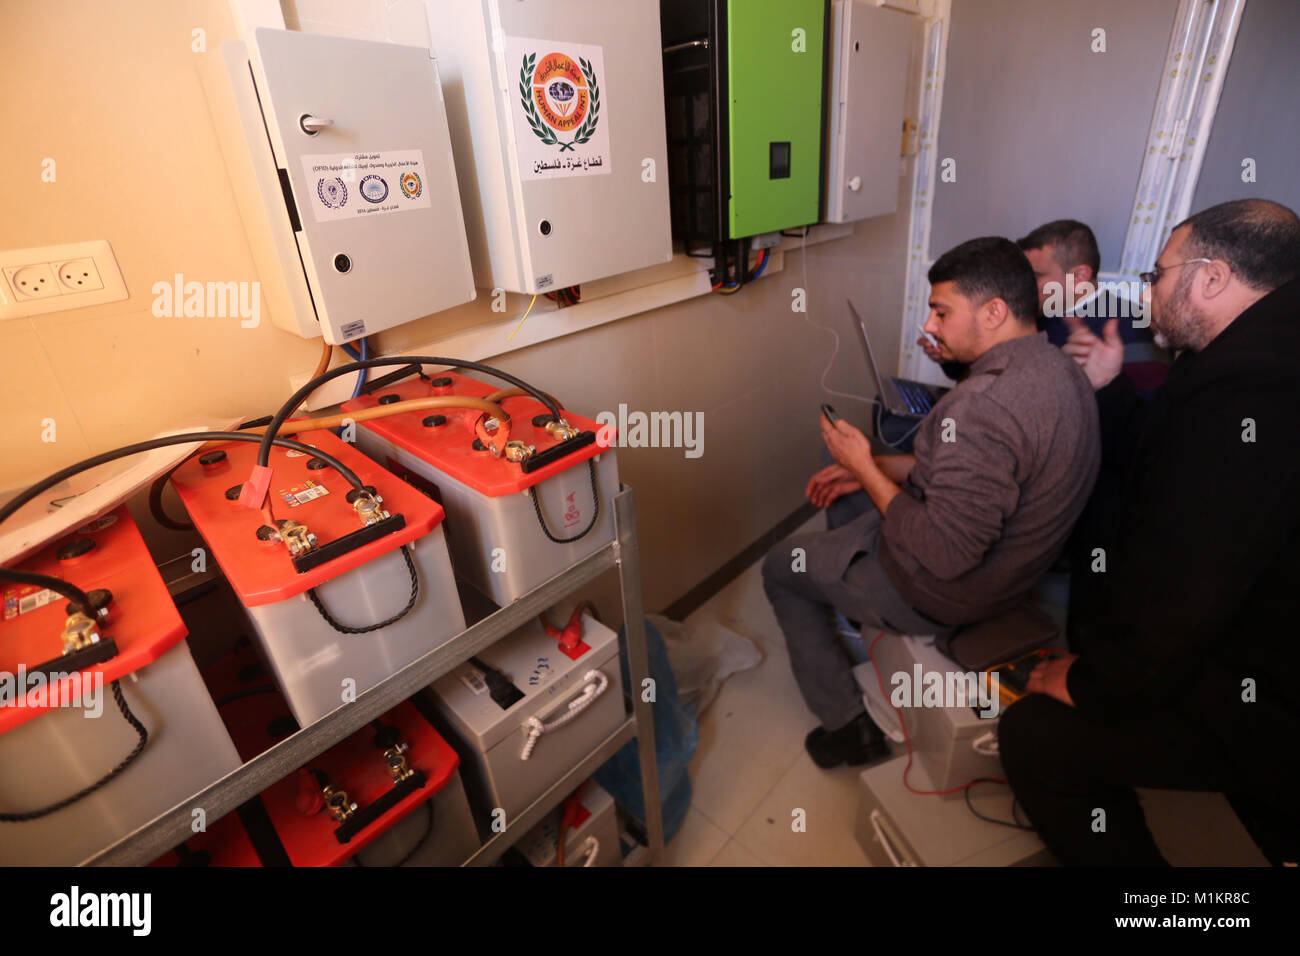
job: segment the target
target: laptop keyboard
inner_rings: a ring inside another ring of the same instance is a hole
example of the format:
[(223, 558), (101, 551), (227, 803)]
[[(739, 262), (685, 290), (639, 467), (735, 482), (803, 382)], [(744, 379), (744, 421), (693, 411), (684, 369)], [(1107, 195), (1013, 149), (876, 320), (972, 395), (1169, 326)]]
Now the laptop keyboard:
[(932, 393), (927, 389), (915, 383), (895, 378), (893, 381), (901, 397), (910, 411), (919, 415), (927, 414), (932, 408), (934, 404)]

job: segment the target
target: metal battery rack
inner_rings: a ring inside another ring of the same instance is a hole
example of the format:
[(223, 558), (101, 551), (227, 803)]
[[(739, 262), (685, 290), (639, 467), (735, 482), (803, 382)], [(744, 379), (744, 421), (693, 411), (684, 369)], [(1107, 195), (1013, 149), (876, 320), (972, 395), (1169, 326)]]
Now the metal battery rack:
[[(202, 809), (208, 820), (217, 820), (448, 672), (498, 641), (611, 568), (618, 568), (631, 689), (639, 688), (649, 674), (632, 489), (624, 485), (614, 498), (615, 540), (512, 602), (469, 626), (463, 633), (426, 654), (357, 697), (255, 757), (236, 770), (92, 856), (85, 865), (123, 866), (148, 864), (190, 837), (194, 810)], [(490, 839), (463, 864), (469, 867), (492, 864), (631, 738), (637, 738), (646, 814), (647, 847), (637, 849), (624, 863), (651, 865), (664, 847), (657, 769), (652, 704), (632, 691), (633, 714), (582, 761)]]

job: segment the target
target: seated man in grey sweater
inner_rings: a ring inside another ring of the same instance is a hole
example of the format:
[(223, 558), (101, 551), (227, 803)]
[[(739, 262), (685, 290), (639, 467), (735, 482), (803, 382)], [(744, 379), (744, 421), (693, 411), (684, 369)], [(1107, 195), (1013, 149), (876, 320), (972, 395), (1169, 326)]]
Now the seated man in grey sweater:
[(868, 437), (846, 422), (820, 420), (823, 437), (840, 470), (822, 480), (859, 485), (875, 507), (836, 530), (796, 536), (774, 547), (763, 565), (764, 587), (784, 633), (796, 679), (804, 699), (821, 723), (805, 740), (810, 755), (820, 767), (864, 763), (887, 752), (882, 734), (869, 718), (831, 623), (831, 607), (868, 628), (903, 634), (936, 634), (991, 617), (1020, 603), (1060, 553), (1094, 485), (1100, 462), (1098, 414), (1089, 382), (1073, 361), (1035, 329), (1039, 298), (1033, 272), (1023, 252), (1007, 239), (990, 237), (968, 241), (944, 254), (930, 270), (930, 313), (924, 329), (940, 342), (945, 356), (971, 364), (971, 375), (941, 398), (919, 428), (912, 455), (873, 457)]

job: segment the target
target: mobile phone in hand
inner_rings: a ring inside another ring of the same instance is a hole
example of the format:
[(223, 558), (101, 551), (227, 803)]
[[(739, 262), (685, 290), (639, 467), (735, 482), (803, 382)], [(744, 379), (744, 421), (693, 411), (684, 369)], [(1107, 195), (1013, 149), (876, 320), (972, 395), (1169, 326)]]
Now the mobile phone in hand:
[(821, 412), (832, 425), (834, 425), (838, 422), (839, 417), (831, 405), (824, 403), (820, 407)]

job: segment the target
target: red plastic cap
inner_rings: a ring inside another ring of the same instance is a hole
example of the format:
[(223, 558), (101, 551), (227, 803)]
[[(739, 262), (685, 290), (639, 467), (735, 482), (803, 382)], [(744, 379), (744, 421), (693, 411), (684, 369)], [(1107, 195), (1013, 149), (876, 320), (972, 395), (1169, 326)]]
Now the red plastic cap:
[(241, 506), (256, 510), (260, 510), (266, 502), (273, 476), (273, 470), (270, 466), (254, 465), (249, 477), (242, 485), (238, 501)]
[(320, 812), (324, 806), (324, 798), (319, 785), (313, 773), (305, 767), (299, 770), (297, 776), (297, 791), (295, 801), (295, 805), (298, 811), (307, 816), (312, 816)]
[[(364, 484), (377, 488), (386, 510), (405, 519), (405, 526), (299, 574), (286, 547), (282, 542), (260, 539), (256, 533), (267, 521), (258, 512), (242, 506), (245, 484), (239, 502), (227, 499), (229, 476), (213, 475), (192, 457), (173, 472), (172, 484), (240, 600), (251, 608), (297, 596), (429, 533), (443, 520), (443, 510), (436, 502), (387, 472), (356, 449), (324, 429), (303, 432), (299, 440), (327, 454), (353, 470)], [(332, 467), (312, 467), (321, 461), (305, 453), (274, 447), (270, 467), (256, 467), (256, 447), (249, 442), (224, 445), (234, 476), (251, 470), (255, 479), (275, 471), (267, 501), (273, 503), (277, 518), (293, 519), (308, 527), (323, 545), (358, 531), (362, 526), (347, 497), (352, 485)]]

